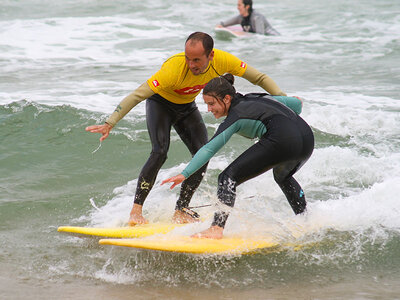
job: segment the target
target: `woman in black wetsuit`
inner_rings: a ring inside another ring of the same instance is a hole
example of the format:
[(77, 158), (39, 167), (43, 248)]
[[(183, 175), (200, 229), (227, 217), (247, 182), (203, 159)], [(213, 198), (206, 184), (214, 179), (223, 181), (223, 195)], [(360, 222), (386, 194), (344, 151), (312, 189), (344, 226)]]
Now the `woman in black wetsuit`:
[[(234, 77), (230, 74), (226, 74), (210, 81), (203, 90), (203, 99), (208, 106), (208, 110), (214, 114), (215, 118), (226, 117), (211, 140), (197, 152), (189, 164), (181, 174), (165, 180), (161, 183), (173, 182), (171, 189), (183, 181), (209, 161), (209, 160), (229, 139), (235, 133), (251, 138), (259, 137), (259, 141), (244, 152), (227, 167), (218, 177), (218, 190), (217, 194), (220, 201), (230, 207), (234, 206), (236, 194), (236, 187), (240, 184), (265, 172), (272, 169), (275, 180), (285, 195), (295, 214), (303, 213), (306, 208), (306, 202), (304, 192), (293, 176), (304, 164), (312, 154), (314, 147), (314, 137), (311, 129), (307, 123), (291, 109), (279, 102), (271, 96), (263, 94), (252, 94), (242, 95), (236, 92), (233, 86)], [(195, 235), (197, 237), (222, 238), (224, 227), (228, 217), (228, 212), (219, 211), (214, 214), (214, 219), (210, 228)], [(293, 103), (285, 103), (289, 106), (293, 106)]]

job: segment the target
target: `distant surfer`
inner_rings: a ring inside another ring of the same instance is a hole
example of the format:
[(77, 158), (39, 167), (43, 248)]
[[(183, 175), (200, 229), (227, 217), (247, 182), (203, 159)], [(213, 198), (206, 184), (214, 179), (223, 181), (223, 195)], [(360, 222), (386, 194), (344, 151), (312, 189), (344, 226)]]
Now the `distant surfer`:
[(273, 28), (269, 23), (265, 17), (265, 16), (260, 13), (252, 8), (252, 0), (238, 0), (237, 8), (240, 14), (236, 16), (220, 23), (217, 27), (226, 27), (238, 24), (240, 24), (244, 32), (248, 32), (261, 34), (268, 35), (280, 35), (280, 33)]
[[(131, 225), (148, 223), (142, 214), (142, 208), (146, 198), (153, 186), (159, 171), (166, 160), (170, 142), (170, 136), (171, 126), (174, 128), (193, 156), (208, 140), (207, 130), (200, 113), (194, 101), (196, 97), (204, 87), (211, 79), (227, 72), (240, 76), (261, 87), (272, 95), (286, 95), (270, 77), (258, 71), (230, 53), (214, 48), (214, 41), (210, 35), (200, 32), (194, 32), (186, 39), (184, 52), (174, 55), (166, 60), (159, 71), (125, 98), (121, 102), (103, 125), (88, 126), (86, 130), (95, 133), (102, 133), (101, 142), (108, 137), (111, 129), (135, 106), (146, 98), (146, 120), (152, 148), (149, 158), (143, 167), (139, 176), (133, 205), (128, 223)], [(189, 203), (203, 176), (207, 165), (203, 165), (186, 180), (181, 189), (180, 195), (177, 201), (173, 220), (180, 223), (194, 221), (195, 219), (192, 211), (188, 209)]]
[[(250, 138), (256, 138), (260, 140), (244, 152), (227, 167), (218, 177), (218, 188), (217, 195), (219, 200), (228, 207), (234, 206), (236, 195), (236, 186), (273, 168), (274, 178), (286, 197), (295, 214), (302, 214), (306, 208), (306, 202), (304, 192), (293, 176), (304, 164), (312, 154), (314, 147), (314, 138), (312, 130), (306, 122), (291, 109), (275, 100), (270, 96), (255, 94), (240, 95), (233, 86), (234, 78), (231, 74), (227, 74), (213, 79), (203, 89), (203, 98), (209, 109), (217, 119), (226, 116), (225, 120), (221, 123), (212, 139), (199, 150), (181, 174), (164, 180), (162, 184), (173, 182), (171, 189), (188, 178), (208, 162), (215, 153), (224, 146), (234, 133)], [(195, 235), (196, 237), (215, 238), (222, 238), (223, 230), (229, 214), (226, 210), (220, 210), (215, 213), (211, 227)]]

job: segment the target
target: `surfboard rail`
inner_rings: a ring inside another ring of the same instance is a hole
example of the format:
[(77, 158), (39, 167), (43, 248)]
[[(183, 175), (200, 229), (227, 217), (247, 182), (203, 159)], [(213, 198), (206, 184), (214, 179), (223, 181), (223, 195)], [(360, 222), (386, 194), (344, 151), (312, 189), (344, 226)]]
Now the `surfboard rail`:
[(110, 228), (92, 227), (65, 226), (58, 227), (57, 231), (83, 237), (88, 236), (97, 237), (120, 238), (136, 238), (143, 237), (159, 233), (167, 233), (178, 227), (182, 226), (185, 224), (165, 223), (152, 223), (150, 224), (146, 224), (133, 226), (119, 227)]
[(140, 249), (155, 250), (159, 251), (183, 253), (200, 254), (240, 254), (252, 252), (258, 249), (269, 248), (273, 248), (279, 246), (277, 242), (267, 239), (224, 238), (220, 239), (195, 238), (184, 236), (168, 236), (161, 238), (121, 239), (102, 239), (98, 242), (102, 245), (108, 245), (130, 247)]

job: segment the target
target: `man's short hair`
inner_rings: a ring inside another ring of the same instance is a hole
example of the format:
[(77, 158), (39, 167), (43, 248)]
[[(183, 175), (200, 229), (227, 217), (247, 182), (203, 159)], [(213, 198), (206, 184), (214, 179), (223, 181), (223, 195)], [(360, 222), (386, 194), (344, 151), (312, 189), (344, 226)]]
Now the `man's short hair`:
[(212, 37), (206, 33), (202, 32), (195, 32), (191, 34), (190, 34), (185, 43), (185, 45), (190, 41), (192, 42), (197, 41), (201, 41), (204, 49), (205, 51), (205, 55), (208, 56), (210, 54), (214, 47), (214, 42)]

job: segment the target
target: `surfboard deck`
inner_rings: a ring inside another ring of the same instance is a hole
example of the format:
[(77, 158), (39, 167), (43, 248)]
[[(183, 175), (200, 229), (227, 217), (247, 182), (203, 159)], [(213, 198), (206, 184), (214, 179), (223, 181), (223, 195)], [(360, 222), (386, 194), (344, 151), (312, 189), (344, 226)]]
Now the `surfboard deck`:
[(245, 32), (242, 30), (241, 26), (228, 26), (226, 27), (215, 27), (214, 31), (216, 32), (217, 37), (224, 39), (225, 38), (242, 37), (251, 35), (251, 33)]
[(193, 238), (185, 236), (169, 236), (164, 238), (122, 239), (102, 239), (98, 242), (103, 245), (109, 245), (131, 247), (141, 249), (156, 250), (160, 251), (184, 253), (199, 254), (242, 254), (265, 248), (271, 248), (279, 246), (279, 244), (270, 240), (264, 239), (226, 238), (220, 239)]
[(99, 237), (120, 238), (134, 238), (145, 237), (150, 235), (169, 232), (176, 228), (186, 224), (160, 223), (151, 223), (153, 224), (148, 224), (132, 226), (109, 228), (83, 227), (69, 226), (60, 226), (57, 231), (79, 236), (95, 236)]

